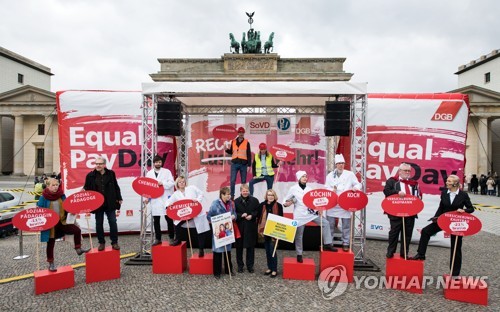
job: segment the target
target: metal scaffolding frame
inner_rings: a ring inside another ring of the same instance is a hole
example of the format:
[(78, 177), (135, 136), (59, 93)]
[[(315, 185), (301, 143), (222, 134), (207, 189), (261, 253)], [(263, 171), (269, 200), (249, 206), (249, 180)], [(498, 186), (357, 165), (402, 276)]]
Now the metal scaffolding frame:
[[(153, 159), (156, 154), (157, 144), (157, 117), (156, 119), (158, 96), (154, 95), (143, 97), (142, 110), (142, 128), (141, 169), (141, 176), (145, 176), (150, 169), (153, 163)], [(131, 265), (138, 264), (151, 264), (152, 260), (151, 251), (151, 247), (154, 235), (153, 222), (153, 218), (149, 204), (145, 204), (141, 196), (140, 206), (141, 204), (141, 211), (140, 244), (139, 253), (134, 257), (129, 260), (125, 263)]]
[[(351, 158), (350, 162), (352, 170), (360, 180), (363, 185), (363, 191), (366, 191), (366, 146), (367, 142), (366, 125), (367, 95), (340, 94), (331, 96), (341, 101), (349, 101), (351, 105)], [(189, 124), (190, 115), (234, 115), (238, 116), (251, 115), (325, 115), (325, 106), (244, 106), (197, 106), (183, 105), (183, 121), (185, 125)], [(141, 156), (144, 161), (141, 163), (142, 175), (145, 175), (148, 170), (147, 165), (151, 163), (156, 150), (156, 110), (158, 101), (183, 101), (171, 93), (157, 93), (150, 95), (144, 95), (143, 116), (143, 144)], [(355, 262), (358, 267), (373, 267), (370, 260), (366, 258), (365, 244), (366, 240), (366, 211), (364, 209), (355, 213), (353, 248), (355, 255)], [(149, 221), (143, 229), (151, 228), (148, 230), (141, 231), (141, 244), (140, 253), (137, 258), (151, 259), (150, 250), (153, 236), (152, 217), (149, 211), (144, 217), (145, 210), (141, 200), (141, 219)], [(178, 138), (178, 151), (176, 169), (179, 175), (187, 176), (188, 172), (187, 163), (188, 165), (187, 136), (184, 126), (182, 133)], [(327, 171), (332, 170), (333, 160), (337, 147), (337, 137), (329, 137), (327, 141)], [(141, 230), (143, 225), (141, 221)]]

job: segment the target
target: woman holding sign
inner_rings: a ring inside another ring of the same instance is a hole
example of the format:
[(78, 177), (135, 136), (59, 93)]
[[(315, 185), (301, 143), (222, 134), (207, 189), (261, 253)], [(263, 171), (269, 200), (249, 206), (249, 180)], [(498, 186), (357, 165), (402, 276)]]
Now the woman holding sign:
[[(212, 202), (207, 217), (209, 223), (212, 217), (229, 212), (230, 212), (233, 221), (236, 219), (235, 207), (234, 206), (233, 201), (231, 201), (231, 192), (229, 187), (221, 187), (219, 194), (219, 198)], [(233, 268), (231, 258), (231, 244), (222, 247), (216, 248), (215, 245), (215, 241), (213, 238), (212, 242), (213, 256), (213, 271), (215, 278), (220, 278), (222, 270), (222, 262), (223, 254), (227, 251), (226, 261), (224, 261), (225, 273), (229, 273), (233, 274)]]
[(66, 198), (62, 189), (57, 179), (53, 178), (49, 178), (47, 182), (47, 186), (44, 190), (37, 204), (37, 207), (50, 209), (56, 212), (60, 216), (60, 220), (52, 229), (41, 232), (41, 242), (47, 242), (47, 260), (49, 264), (48, 270), (51, 272), (57, 271), (54, 262), (54, 254), (55, 240), (62, 237), (66, 234), (74, 234), (74, 243), (76, 252), (79, 256), (89, 251), (89, 249), (81, 248), (81, 229), (75, 224), (69, 224), (67, 221), (67, 213), (63, 208), (63, 202)]
[(271, 189), (266, 191), (265, 198), (263, 202), (259, 204), (258, 232), (259, 237), (264, 237), (264, 245), (266, 253), (267, 263), (268, 269), (264, 273), (265, 275), (269, 275), (274, 279), (277, 275), (277, 254), (275, 253), (273, 258), (274, 244), (276, 243), (276, 239), (264, 235), (265, 224), (266, 224), (268, 214), (272, 214), (276, 215), (283, 216), (283, 207), (278, 201), (278, 197), (275, 191)]
[[(442, 230), (437, 224), (437, 220), (439, 216), (447, 212), (456, 211), (460, 213), (466, 212), (471, 213), (475, 210), (467, 193), (461, 190), (460, 189), (460, 180), (458, 176), (454, 175), (450, 175), (446, 181), (446, 186), (447, 190), (442, 192), (439, 207), (434, 217), (430, 219), (431, 223), (422, 229), (421, 236), (417, 253), (411, 260), (425, 260), (425, 256), (428, 243), (431, 237)], [(451, 246), (455, 246), (455, 240), (458, 239), (457, 244), (454, 264), (452, 265), (453, 253), (454, 247), (450, 248), (450, 265), (453, 269), (452, 276), (460, 276), (462, 255), (461, 252), (462, 236), (450, 235)]]
[[(167, 201), (166, 205), (169, 206), (175, 202), (184, 199), (190, 199), (198, 201), (201, 204), (204, 196), (202, 191), (194, 185), (187, 186), (186, 180), (183, 176), (179, 176), (175, 182), (175, 186), (177, 190), (173, 193)], [(206, 212), (202, 210), (197, 216), (193, 218), (194, 222), (198, 235), (199, 257), (204, 257), (205, 236), (205, 232), (209, 231), (210, 227), (208, 222), (206, 218)], [(180, 227), (187, 221), (182, 221), (174, 220), (175, 228), (175, 233), (176, 241), (180, 241)], [(187, 228), (189, 232), (189, 226)]]

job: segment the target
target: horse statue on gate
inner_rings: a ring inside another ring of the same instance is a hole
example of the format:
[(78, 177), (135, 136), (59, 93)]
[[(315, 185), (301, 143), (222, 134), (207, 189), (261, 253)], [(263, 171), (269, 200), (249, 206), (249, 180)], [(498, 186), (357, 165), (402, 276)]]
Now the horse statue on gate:
[(245, 33), (244, 31), (242, 35), (241, 46), (242, 52), (243, 54), (247, 53), (248, 49), (247, 46), (247, 42), (245, 38)]
[[(231, 41), (230, 46), (230, 52), (231, 52), (239, 54), (239, 51), (240, 45), (235, 39), (233, 34), (231, 33), (229, 33), (229, 37)], [(233, 52), (232, 49), (236, 50)]]
[(269, 37), (269, 40), (265, 42), (264, 47), (264, 53), (266, 53), (266, 54), (273, 50), (273, 44), (274, 32), (272, 32)]

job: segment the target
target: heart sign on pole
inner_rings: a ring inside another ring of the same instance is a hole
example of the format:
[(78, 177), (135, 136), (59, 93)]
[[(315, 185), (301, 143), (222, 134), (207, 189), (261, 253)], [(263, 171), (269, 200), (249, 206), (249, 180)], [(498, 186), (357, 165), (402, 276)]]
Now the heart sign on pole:
[(293, 150), (289, 147), (285, 145), (279, 144), (275, 144), (277, 145), (273, 145), (270, 149), (270, 152), (274, 158), (283, 161), (291, 161), (295, 159), (295, 151)]
[(63, 203), (63, 208), (68, 212), (75, 214), (89, 213), (99, 208), (104, 202), (104, 197), (101, 193), (94, 191), (81, 191), (68, 196)]
[(416, 215), (423, 210), (424, 205), (423, 201), (419, 198), (411, 195), (405, 195), (404, 197), (400, 197), (396, 194), (385, 198), (382, 202), (382, 208), (387, 214), (392, 215), (398, 217), (408, 217)]
[(139, 195), (143, 197), (150, 198), (156, 198), (162, 196), (165, 190), (164, 190), (163, 186), (158, 185), (158, 181), (154, 179), (145, 177), (138, 177), (133, 181), (132, 186), (135, 192)]
[(213, 136), (217, 139), (227, 140), (231, 140), (235, 138), (238, 134), (237, 130), (233, 126), (229, 125), (220, 125), (215, 127), (212, 131)]
[(171, 206), (169, 206), (167, 210), (167, 214), (171, 219), (176, 220), (182, 221), (189, 220), (197, 216), (202, 210), (202, 205), (197, 201), (189, 199), (185, 199), (174, 202)]
[(337, 194), (333, 191), (325, 189), (316, 189), (308, 192), (304, 194), (303, 201), (308, 208), (320, 211), (329, 210), (337, 205)]
[(36, 207), (37, 208), (26, 209), (16, 214), (12, 220), (15, 227), (22, 231), (26, 231), (37, 232), (47, 230), (55, 226), (60, 220), (60, 216), (54, 211), (49, 209)]
[(339, 195), (338, 200), (340, 207), (349, 212), (353, 212), (361, 210), (367, 206), (368, 201), (368, 197), (364, 192), (360, 191), (349, 191), (344, 192)]
[(482, 224), (480, 220), (474, 216), (468, 213), (460, 213), (455, 211), (445, 213), (440, 216), (437, 221), (439, 227), (446, 233), (451, 235), (462, 236), (468, 236), (473, 235), (479, 232), (482, 228)]

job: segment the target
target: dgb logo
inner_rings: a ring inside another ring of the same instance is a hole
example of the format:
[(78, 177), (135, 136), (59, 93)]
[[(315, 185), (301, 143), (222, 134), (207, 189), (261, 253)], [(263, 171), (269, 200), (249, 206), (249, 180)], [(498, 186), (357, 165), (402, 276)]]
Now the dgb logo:
[(284, 131), (289, 130), (291, 125), (291, 122), (289, 118), (279, 118), (277, 122), (277, 126), (279, 130)]

